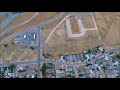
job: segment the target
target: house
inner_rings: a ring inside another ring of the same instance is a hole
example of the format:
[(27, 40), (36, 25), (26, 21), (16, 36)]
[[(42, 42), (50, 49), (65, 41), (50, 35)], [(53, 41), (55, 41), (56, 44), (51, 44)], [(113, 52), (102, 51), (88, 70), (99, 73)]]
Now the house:
[(51, 63), (46, 63), (46, 68), (52, 68), (53, 66), (53, 64)]
[(65, 71), (63, 70), (56, 70), (57, 75), (60, 79), (61, 78), (65, 77)]
[(20, 67), (19, 66), (18, 71), (22, 70), (21, 71), (25, 70), (24, 69), (24, 67)]
[(90, 59), (89, 54), (85, 54), (85, 56), (87, 59), (87, 61)]
[(76, 60), (77, 59), (75, 54), (74, 56), (73, 54), (73, 60)]
[(97, 48), (101, 51), (104, 51), (102, 47)]
[(89, 69), (92, 69), (93, 68), (92, 64), (88, 64)]
[(54, 73), (53, 72), (53, 70), (51, 69), (47, 69), (44, 71), (48, 74)]
[(69, 55), (69, 56), (70, 61), (74, 60), (73, 59), (72, 55)]
[(26, 72), (17, 72), (17, 76), (20, 78), (26, 77)]
[(81, 55), (77, 54), (76, 59), (79, 60), (80, 60), (80, 56)]
[(95, 64), (95, 67), (98, 67), (98, 64)]
[(52, 78), (53, 77), (52, 74), (48, 74), (47, 73), (46, 78)]
[(118, 61), (115, 61), (114, 65), (119, 65)]
[(26, 39), (27, 35), (23, 35), (23, 38)]
[(103, 78), (103, 76), (101, 75), (98, 77)]
[(99, 65), (97, 66), (101, 65), (102, 60), (101, 62), (101, 60), (96, 60), (95, 63)]
[(80, 57), (82, 58), (80, 58), (83, 63), (84, 59), (83, 54), (80, 54)]
[(91, 68), (90, 70), (90, 74), (94, 73), (93, 72)]
[(92, 78), (92, 74), (89, 74), (89, 77)]
[(65, 60), (69, 60), (67, 54), (65, 57)]
[(104, 59), (107, 60), (109, 60), (109, 57), (106, 55)]
[(99, 65), (98, 68), (100, 71), (102, 69)]
[(71, 67), (67, 67), (66, 70), (68, 72), (72, 72), (73, 70), (73, 68)]
[(60, 60), (64, 60), (64, 56), (60, 56)]

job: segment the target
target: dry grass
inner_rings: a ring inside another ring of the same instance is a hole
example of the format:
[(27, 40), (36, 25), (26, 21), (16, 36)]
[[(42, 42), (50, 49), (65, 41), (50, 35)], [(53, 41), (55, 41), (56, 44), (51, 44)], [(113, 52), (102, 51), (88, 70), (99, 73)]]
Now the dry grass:
[(63, 16), (54, 22), (46, 25), (44, 27), (45, 31), (47, 29), (53, 29), (64, 17), (68, 15), (68, 13), (66, 11)]
[[(44, 52), (47, 53), (47, 52), (53, 54), (53, 55), (57, 53), (58, 55), (59, 53), (66, 54), (71, 54), (80, 53), (84, 50), (96, 48), (95, 47), (102, 44), (102, 42), (103, 41), (99, 40), (98, 39), (99, 34), (98, 31), (90, 31), (86, 32), (86, 35), (84, 37), (80, 38), (81, 37), (75, 38), (68, 38), (67, 32), (64, 24), (62, 24), (62, 28), (60, 30), (60, 28), (55, 31), (49, 40), (47, 44), (44, 45)], [(44, 31), (48, 32), (45, 30), (44, 30)], [(47, 35), (46, 36), (47, 38)]]
[(85, 29), (88, 28), (95, 28), (94, 22), (93, 21), (92, 16), (83, 16), (82, 21), (82, 23)]
[(79, 27), (77, 19), (75, 17), (71, 17), (70, 20), (72, 32), (74, 34), (75, 33), (79, 33)]
[[(4, 36), (7, 36), (8, 36), (17, 32), (19, 32), (26, 29), (36, 25), (42, 23), (42, 22), (52, 18), (58, 14), (55, 12), (41, 12), (41, 14), (40, 14), (35, 18), (29, 22), (23, 25), (16, 28), (9, 32), (7, 32), (7, 35), (5, 33)], [(12, 33), (11, 34), (11, 32), (12, 32)]]
[(11, 28), (11, 27), (23, 22), (24, 22), (34, 15), (34, 13), (32, 12), (24, 12), (19, 15), (21, 16), (19, 16), (15, 19), (8, 25), (3, 29), (5, 30)]
[(37, 58), (36, 55), (36, 51), (29, 48), (25, 47), (21, 45), (11, 44), (11, 43), (15, 41), (9, 41), (8, 43), (7, 41), (8, 47), (1, 46), (0, 49), (1, 50), (3, 50), (3, 57), (2, 55), (3, 61), (19, 61), (29, 59), (27, 60), (32, 60), (33, 58), (33, 60)]
[(96, 23), (98, 27), (99, 32), (102, 39), (106, 44), (107, 45), (113, 47), (119, 47), (120, 49), (119, 45), (120, 47), (120, 13), (118, 12), (100, 12), (102, 13), (97, 12), (95, 13), (94, 14), (95, 17)]

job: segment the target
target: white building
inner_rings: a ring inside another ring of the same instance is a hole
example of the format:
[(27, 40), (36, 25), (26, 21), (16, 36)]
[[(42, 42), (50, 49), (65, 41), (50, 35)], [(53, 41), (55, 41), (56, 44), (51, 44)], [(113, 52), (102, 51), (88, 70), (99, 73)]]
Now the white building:
[(109, 58), (106, 54), (105, 59), (105, 60), (109, 60)]

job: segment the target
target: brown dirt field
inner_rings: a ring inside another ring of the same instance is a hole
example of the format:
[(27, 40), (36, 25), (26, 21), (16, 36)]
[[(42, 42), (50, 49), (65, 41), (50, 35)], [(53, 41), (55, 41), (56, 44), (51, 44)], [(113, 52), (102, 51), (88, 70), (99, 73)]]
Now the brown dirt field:
[(93, 21), (92, 16), (83, 16), (82, 21), (82, 23), (85, 29), (88, 28), (95, 28), (94, 22)]
[(81, 33), (79, 31), (79, 27), (77, 19), (75, 17), (71, 17), (70, 20), (72, 32), (73, 34), (77, 33)]
[(29, 59), (27, 60), (32, 60), (33, 58), (33, 60), (37, 58), (36, 53), (36, 51), (29, 48), (25, 47), (21, 45), (19, 45), (13, 44), (13, 45), (10, 43), (14, 41), (8, 41), (10, 42), (6, 42), (8, 43), (8, 47), (0, 46), (0, 50), (3, 50), (3, 56), (0, 58), (3, 58), (3, 61), (7, 62), (5, 61), (13, 61), (24, 60)]
[(7, 26), (2, 30), (5, 30), (11, 28), (11, 27), (23, 22), (27, 20), (32, 16), (35, 14), (32, 12), (24, 12), (19, 15), (21, 16), (19, 16), (15, 19)]
[(55, 53), (70, 54), (80, 53), (84, 50), (96, 48), (95, 47), (102, 44), (102, 41), (98, 40), (99, 33), (97, 32), (99, 31), (88, 31), (85, 36), (86, 37), (79, 38), (81, 37), (77, 38), (68, 38), (66, 29), (64, 25), (63, 24), (64, 28), (65, 29), (57, 29), (53, 34), (46, 45), (44, 45), (44, 50), (45, 54), (46, 52), (50, 53), (54, 55)]
[[(115, 44), (115, 47), (119, 47), (120, 43), (120, 12), (95, 12), (94, 14), (96, 22), (96, 23), (98, 27), (99, 32), (102, 39), (106, 44), (107, 45), (111, 46), (112, 48)], [(119, 45), (116, 45), (117, 44)]]
[[(18, 27), (12, 30), (13, 33), (12, 34), (13, 34), (20, 31), (24, 30), (31, 27), (41, 23), (42, 22), (51, 18), (52, 18), (58, 14), (55, 12), (50, 12), (52, 13), (48, 12), (42, 12), (42, 13), (32, 20), (24, 25)], [(11, 31), (7, 33), (7, 36), (11, 35), (11, 32)], [(3, 35), (6, 36), (6, 34)]]

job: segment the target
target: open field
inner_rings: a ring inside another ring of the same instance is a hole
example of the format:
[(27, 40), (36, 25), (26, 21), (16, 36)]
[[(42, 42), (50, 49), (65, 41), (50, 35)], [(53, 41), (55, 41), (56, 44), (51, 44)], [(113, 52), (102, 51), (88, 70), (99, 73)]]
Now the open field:
[(116, 47), (120, 48), (120, 12), (95, 12), (94, 14), (97, 26), (98, 26), (98, 29), (101, 37), (104, 42), (104, 44), (105, 42), (107, 46), (108, 45), (112, 47), (114, 47), (115, 44), (115, 48)]
[(72, 16), (70, 19), (70, 22), (73, 35), (75, 33), (81, 33), (79, 31), (79, 27), (78, 22), (76, 18)]
[(88, 28), (95, 28), (94, 22), (93, 21), (92, 16), (88, 15), (90, 16), (83, 16), (82, 19), (82, 23), (85, 29)]
[(69, 14), (66, 12), (65, 12), (63, 16), (54, 22), (46, 25), (42, 28), (45, 28), (42, 30), (46, 29), (44, 30), (48, 29), (52, 29), (59, 23), (61, 23), (59, 22)]
[(37, 58), (36, 55), (36, 51), (31, 49), (32, 48), (28, 48), (21, 45), (11, 44), (15, 42), (14, 41), (10, 41), (10, 42), (5, 43), (9, 45), (6, 47), (3, 45), (0, 46), (0, 51), (2, 54), (1, 58), (3, 62), (4, 60), (4, 62), (11, 61), (18, 61), (23, 60), (21, 61), (28, 60), (32, 60)]
[[(57, 12), (41, 12), (41, 14), (40, 14), (32, 20), (29, 22), (23, 25), (16, 28), (9, 32), (7, 32), (7, 36), (5, 33), (4, 36), (1, 38), (5, 38), (5, 37), (15, 33), (26, 29), (36, 25), (42, 23), (42, 22), (52, 18), (57, 15)], [(11, 34), (11, 32), (12, 32), (12, 33)]]
[[(44, 45), (44, 52), (47, 53), (47, 52), (53, 54), (53, 55), (57, 53), (58, 55), (59, 53), (66, 54), (71, 54), (80, 53), (84, 50), (86, 50), (90, 48), (92, 49), (96, 47), (97, 46), (102, 44), (102, 41), (98, 39), (99, 34), (98, 31), (87, 31), (84, 37), (70, 38), (68, 38), (68, 36), (67, 31), (65, 27), (65, 23), (63, 23), (52, 35), (49, 40), (47, 44)], [(48, 35), (45, 33), (47, 32), (45, 29), (43, 32), (45, 31), (44, 36), (44, 38), (45, 40)]]

